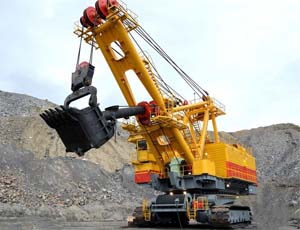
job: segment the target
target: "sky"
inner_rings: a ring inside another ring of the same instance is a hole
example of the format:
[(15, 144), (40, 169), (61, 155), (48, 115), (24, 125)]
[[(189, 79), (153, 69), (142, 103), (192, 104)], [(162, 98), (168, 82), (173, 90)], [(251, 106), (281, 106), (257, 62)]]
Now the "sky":
[[(218, 130), (233, 131), (281, 123), (292, 123), (300, 125), (300, 9), (300, 0), (191, 0), (187, 2), (179, 0), (123, 0), (129, 8), (138, 15), (138, 22), (191, 77), (202, 87), (226, 106), (226, 115), (218, 118)], [(25, 1), (11, 0), (2, 4), (0, 9), (1, 29), (0, 46), (0, 65), (1, 69), (0, 90), (27, 94), (42, 99), (47, 99), (61, 105), (70, 92), (71, 74), (75, 69), (79, 40), (73, 33), (74, 22), (78, 21), (86, 7), (93, 5), (95, 0), (29, 0)], [(125, 105), (125, 101), (100, 51), (94, 51), (93, 63), (96, 67), (93, 84), (97, 88), (101, 109), (115, 104)], [(180, 93), (188, 99), (193, 99), (194, 95), (188, 88), (184, 87), (181, 81), (149, 47), (143, 47), (150, 55), (163, 78)], [(133, 80), (133, 87), (138, 96), (138, 100), (151, 100)], [(83, 45), (82, 61), (89, 59), (89, 46)]]

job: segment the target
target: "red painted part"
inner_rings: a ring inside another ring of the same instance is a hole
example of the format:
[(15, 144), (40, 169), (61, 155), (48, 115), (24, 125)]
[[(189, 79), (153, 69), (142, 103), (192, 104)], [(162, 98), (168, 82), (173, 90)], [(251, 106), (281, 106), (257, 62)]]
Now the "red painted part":
[(89, 7), (85, 9), (83, 13), (83, 16), (86, 23), (87, 24), (91, 27), (99, 25), (102, 22), (100, 18), (97, 18), (97, 13), (95, 8), (93, 7)]
[(192, 174), (192, 164), (188, 164), (190, 165), (184, 165), (183, 169), (185, 174), (187, 173), (188, 175), (189, 173)]
[(89, 64), (89, 62), (85, 61), (84, 61), (80, 63), (79, 66), (81, 68), (87, 67)]
[(150, 183), (151, 181), (151, 174), (159, 174), (159, 172), (150, 170), (151, 171), (137, 171), (135, 174), (135, 183), (140, 184)]
[(189, 104), (187, 100), (184, 100), (183, 105), (188, 105)]
[(102, 19), (106, 19), (106, 17), (107, 17), (109, 13), (108, 11), (108, 7), (113, 6), (118, 6), (119, 4), (117, 0), (99, 0), (95, 3), (95, 7), (98, 13)]
[(145, 113), (141, 115), (139, 115), (137, 116), (140, 122), (144, 125), (150, 125), (151, 120), (150, 119), (151, 115), (151, 111), (152, 109), (149, 103), (144, 101), (139, 103), (138, 102), (138, 106), (141, 106), (145, 108)]
[(151, 180), (151, 174), (150, 172), (146, 172), (144, 173), (136, 173), (135, 176), (135, 183), (140, 184), (149, 183)]
[(157, 116), (159, 112), (159, 108), (156, 102), (157, 101), (150, 101), (149, 104), (151, 108), (151, 115), (153, 115)]
[(227, 171), (227, 177), (230, 177), (242, 179), (253, 182), (253, 183), (257, 183), (257, 178), (256, 171), (248, 168), (244, 166), (239, 165), (232, 162), (227, 161), (226, 163)]
[(80, 19), (80, 22), (83, 27), (88, 28), (89, 26), (85, 20), (86, 19), (82, 16)]
[(192, 203), (192, 207), (195, 209), (203, 209), (204, 208), (204, 204), (203, 201), (193, 201)]
[(102, 13), (100, 9), (99, 3), (97, 0), (95, 3), (95, 7), (96, 11), (100, 17), (101, 19), (106, 20), (106, 16)]

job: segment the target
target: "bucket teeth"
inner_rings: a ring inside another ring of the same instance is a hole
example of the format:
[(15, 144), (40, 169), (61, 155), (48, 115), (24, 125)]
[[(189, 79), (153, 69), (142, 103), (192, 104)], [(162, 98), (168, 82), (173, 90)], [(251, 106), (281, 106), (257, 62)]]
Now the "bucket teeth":
[(50, 112), (46, 111), (43, 113), (39, 115), (42, 117), (42, 118), (47, 124), (49, 126), (52, 128), (54, 128), (52, 123), (51, 120), (51, 116)]
[(41, 117), (47, 124), (49, 126), (52, 128), (55, 128), (60, 126), (64, 124), (68, 119), (72, 119), (72, 118), (68, 113), (62, 106), (58, 107), (54, 108), (56, 109), (50, 109), (45, 111), (41, 114), (40, 115)]
[(70, 119), (70, 115), (69, 117), (67, 112), (63, 110), (59, 107), (60, 108), (55, 108), (57, 117), (56, 117), (58, 122), (60, 122), (60, 125), (64, 124), (67, 119)]
[(53, 109), (49, 109), (40, 114), (41, 118), (45, 121), (48, 126), (56, 130), (61, 139), (65, 146), (67, 152), (76, 152), (80, 156), (84, 155), (85, 152), (92, 148), (98, 148), (108, 141), (112, 137), (114, 133), (114, 125), (106, 120), (98, 107), (88, 107), (82, 110), (79, 110), (75, 108), (68, 108), (61, 106)]

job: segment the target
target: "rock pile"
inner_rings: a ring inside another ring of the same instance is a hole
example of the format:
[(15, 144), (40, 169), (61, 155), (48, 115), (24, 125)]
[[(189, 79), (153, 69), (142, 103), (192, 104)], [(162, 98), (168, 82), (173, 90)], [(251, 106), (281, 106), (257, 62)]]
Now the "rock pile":
[(33, 97), (25, 95), (6, 92), (0, 90), (0, 117), (7, 117), (24, 116), (22, 117), (30, 116), (35, 113), (38, 113), (43, 110), (47, 108), (52, 107), (55, 105), (47, 100), (43, 100), (37, 99)]
[[(125, 165), (123, 169), (119, 170), (112, 174), (103, 170), (96, 164), (78, 159), (67, 157), (61, 157), (54, 159), (49, 158), (41, 160), (36, 160), (31, 152), (21, 152), (12, 148), (7, 148), (6, 152), (1, 152), (4, 147), (0, 145), (0, 210), (0, 216), (6, 216), (35, 215), (49, 217), (57, 217), (64, 218), (68, 220), (95, 220), (94, 218), (101, 218), (96, 220), (113, 219), (121, 220), (131, 213), (132, 209), (140, 204), (143, 197), (151, 197), (152, 193), (151, 189), (145, 191), (133, 183), (132, 178), (133, 173), (131, 166)], [(101, 209), (101, 214), (95, 216), (92, 210)]]

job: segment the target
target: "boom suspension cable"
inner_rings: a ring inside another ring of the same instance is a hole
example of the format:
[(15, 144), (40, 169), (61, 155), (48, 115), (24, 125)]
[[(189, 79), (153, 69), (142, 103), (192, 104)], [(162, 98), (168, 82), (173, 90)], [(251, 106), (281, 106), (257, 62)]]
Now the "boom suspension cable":
[[(151, 60), (150, 61), (147, 55), (146, 55), (144, 51), (141, 47), (137, 41), (131, 33), (129, 33), (129, 34), (142, 53), (145, 58), (146, 58), (148, 62), (151, 66), (153, 70), (154, 70), (156, 74), (155, 75), (157, 81), (160, 86), (162, 91), (167, 95), (169, 94), (174, 98), (178, 98), (178, 97), (184, 100), (184, 98), (170, 86), (165, 82), (159, 73)], [(173, 94), (175, 93), (176, 95)]]
[(190, 77), (177, 65), (167, 53), (163, 50), (147, 32), (140, 26), (134, 31), (145, 41), (169, 63), (175, 70), (186, 82), (195, 92), (199, 97), (203, 96), (207, 96), (209, 95), (207, 91), (206, 91), (201, 87)]

